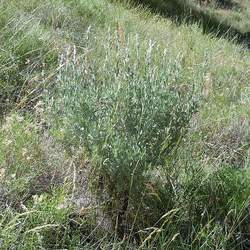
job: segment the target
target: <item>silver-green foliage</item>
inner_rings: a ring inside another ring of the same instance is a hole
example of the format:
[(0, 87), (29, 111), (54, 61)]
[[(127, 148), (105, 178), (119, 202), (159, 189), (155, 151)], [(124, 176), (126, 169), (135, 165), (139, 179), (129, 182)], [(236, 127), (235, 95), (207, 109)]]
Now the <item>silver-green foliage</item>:
[[(58, 87), (53, 102), (53, 107), (57, 117), (61, 117), (60, 124), (65, 130), (65, 136), (75, 145), (81, 143), (87, 152), (93, 164), (107, 180), (113, 191), (122, 192), (129, 189), (129, 185), (138, 187), (146, 170), (164, 164), (166, 157), (177, 148), (180, 141), (187, 128), (192, 114), (196, 111), (198, 99), (194, 97), (193, 81), (203, 78), (191, 72), (182, 71), (182, 57), (180, 53), (176, 58), (170, 58), (168, 50), (161, 47), (152, 41), (140, 42), (138, 37), (129, 37), (125, 40), (122, 30), (118, 30), (117, 36), (108, 31), (107, 40), (102, 41), (103, 45), (101, 49), (97, 49), (94, 44), (89, 46), (84, 57), (77, 60), (74, 55), (72, 60), (66, 59), (66, 63), (58, 77)], [(190, 81), (183, 85), (183, 79)]]

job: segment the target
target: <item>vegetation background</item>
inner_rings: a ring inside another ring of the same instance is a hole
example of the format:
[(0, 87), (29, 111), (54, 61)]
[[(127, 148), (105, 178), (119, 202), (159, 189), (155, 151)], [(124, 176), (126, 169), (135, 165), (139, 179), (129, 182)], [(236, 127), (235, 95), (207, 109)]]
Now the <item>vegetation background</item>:
[[(249, 249), (249, 204), (250, 188), (249, 184), (250, 102), (250, 56), (245, 43), (249, 32), (249, 1), (225, 2), (168, 1), (152, 0), (137, 2), (98, 0), (7, 0), (0, 2), (0, 206), (0, 249)], [(203, 29), (207, 15), (211, 21), (208, 29)]]

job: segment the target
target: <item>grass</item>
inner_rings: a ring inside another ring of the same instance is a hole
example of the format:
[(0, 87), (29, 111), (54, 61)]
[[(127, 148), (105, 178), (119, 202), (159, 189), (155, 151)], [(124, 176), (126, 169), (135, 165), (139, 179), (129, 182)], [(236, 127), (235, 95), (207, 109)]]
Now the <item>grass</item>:
[(134, 8), (127, 4), (116, 1), (100, 0), (68, 1), (64, 0), (44, 1), (21, 1), (1, 1), (1, 26), (0, 75), (1, 117), (0, 142), (0, 249), (99, 249), (243, 249), (248, 247), (249, 221), (249, 107), (250, 58), (249, 51), (231, 41), (204, 34), (198, 25), (176, 24), (170, 20), (154, 15), (141, 7)]
[(245, 46), (249, 47), (249, 12), (250, 14), (248, 1), (232, 0), (227, 1), (221, 0), (211, 0), (205, 1), (201, 0), (174, 0), (170, 1), (156, 0), (133, 0), (132, 3), (142, 4), (163, 15), (170, 17), (174, 20), (178, 20), (178, 22), (199, 23), (205, 33), (211, 33), (218, 37), (222, 37), (230, 39), (234, 39), (240, 43), (244, 44)]
[(238, 29), (238, 30), (244, 34), (244, 33), (248, 33), (250, 32), (249, 23), (250, 13), (250, 9), (248, 1), (240, 0), (238, 1), (211, 1), (208, 5), (204, 4), (201, 8), (204, 8), (205, 11), (207, 11), (219, 19), (223, 22), (227, 23), (228, 25)]

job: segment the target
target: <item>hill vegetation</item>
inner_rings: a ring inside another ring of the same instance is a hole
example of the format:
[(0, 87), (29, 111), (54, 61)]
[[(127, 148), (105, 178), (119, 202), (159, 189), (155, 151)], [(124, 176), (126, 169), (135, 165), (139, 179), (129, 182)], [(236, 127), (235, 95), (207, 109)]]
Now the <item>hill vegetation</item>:
[(193, 1), (193, 2), (196, 6), (201, 5), (199, 6), (210, 13), (222, 22), (224, 22), (230, 26), (240, 31), (241, 33), (246, 34), (250, 32), (250, 8), (249, 1), (245, 0), (219, 0), (215, 1), (199, 1)]
[[(2, 0), (0, 6), (0, 157), (0, 249), (245, 249), (249, 248), (250, 192), (249, 179), (250, 133), (250, 62), (249, 51), (242, 46), (224, 38), (217, 38), (203, 32), (199, 24), (177, 24), (171, 20), (155, 14), (141, 6), (136, 7), (121, 1), (95, 0), (17, 0)], [(215, 10), (212, 3), (203, 9)]]
[(195, 22), (199, 22), (205, 33), (212, 33), (217, 36), (222, 37), (227, 37), (235, 40), (249, 47), (250, 45), (250, 26), (249, 22), (250, 18), (250, 5), (248, 1), (240, 0), (173, 0), (169, 1), (159, 0), (134, 0), (130, 2), (138, 4), (143, 4), (151, 9), (180, 22), (184, 21), (189, 23)]

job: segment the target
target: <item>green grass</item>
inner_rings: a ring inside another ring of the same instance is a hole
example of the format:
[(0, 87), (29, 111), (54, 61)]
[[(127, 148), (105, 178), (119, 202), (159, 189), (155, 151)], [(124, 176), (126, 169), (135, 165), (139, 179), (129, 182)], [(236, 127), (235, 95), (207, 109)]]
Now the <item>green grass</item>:
[(1, 48), (0, 53), (0, 98), (1, 103), (0, 152), (0, 249), (29, 249), (134, 249), (231, 249), (247, 247), (246, 242), (249, 231), (249, 159), (250, 62), (249, 51), (225, 39), (220, 39), (204, 34), (198, 25), (177, 25), (170, 20), (154, 15), (141, 7), (134, 8), (119, 1), (98, 0), (8, 1), (3, 0), (0, 5)]
[(130, 2), (137, 4), (142, 4), (159, 13), (165, 16), (170, 17), (174, 20), (178, 20), (178, 22), (199, 23), (199, 24), (205, 33), (211, 33), (218, 37), (223, 37), (231, 40), (233, 39), (249, 47), (249, 37), (250, 27), (249, 23), (250, 11), (248, 1), (240, 0), (196, 0), (173, 0), (169, 1), (159, 0), (133, 0)]
[[(225, 23), (232, 27), (237, 29), (244, 34), (245, 33), (249, 33), (250, 31), (250, 21), (249, 23), (250, 17), (250, 8), (249, 1), (245, 0), (237, 0), (233, 1), (212, 1), (208, 4), (205, 4), (201, 5), (201, 9), (202, 8), (213, 16), (214, 16), (218, 19), (223, 23)], [(194, 4), (197, 4), (197, 2), (193, 0)]]

